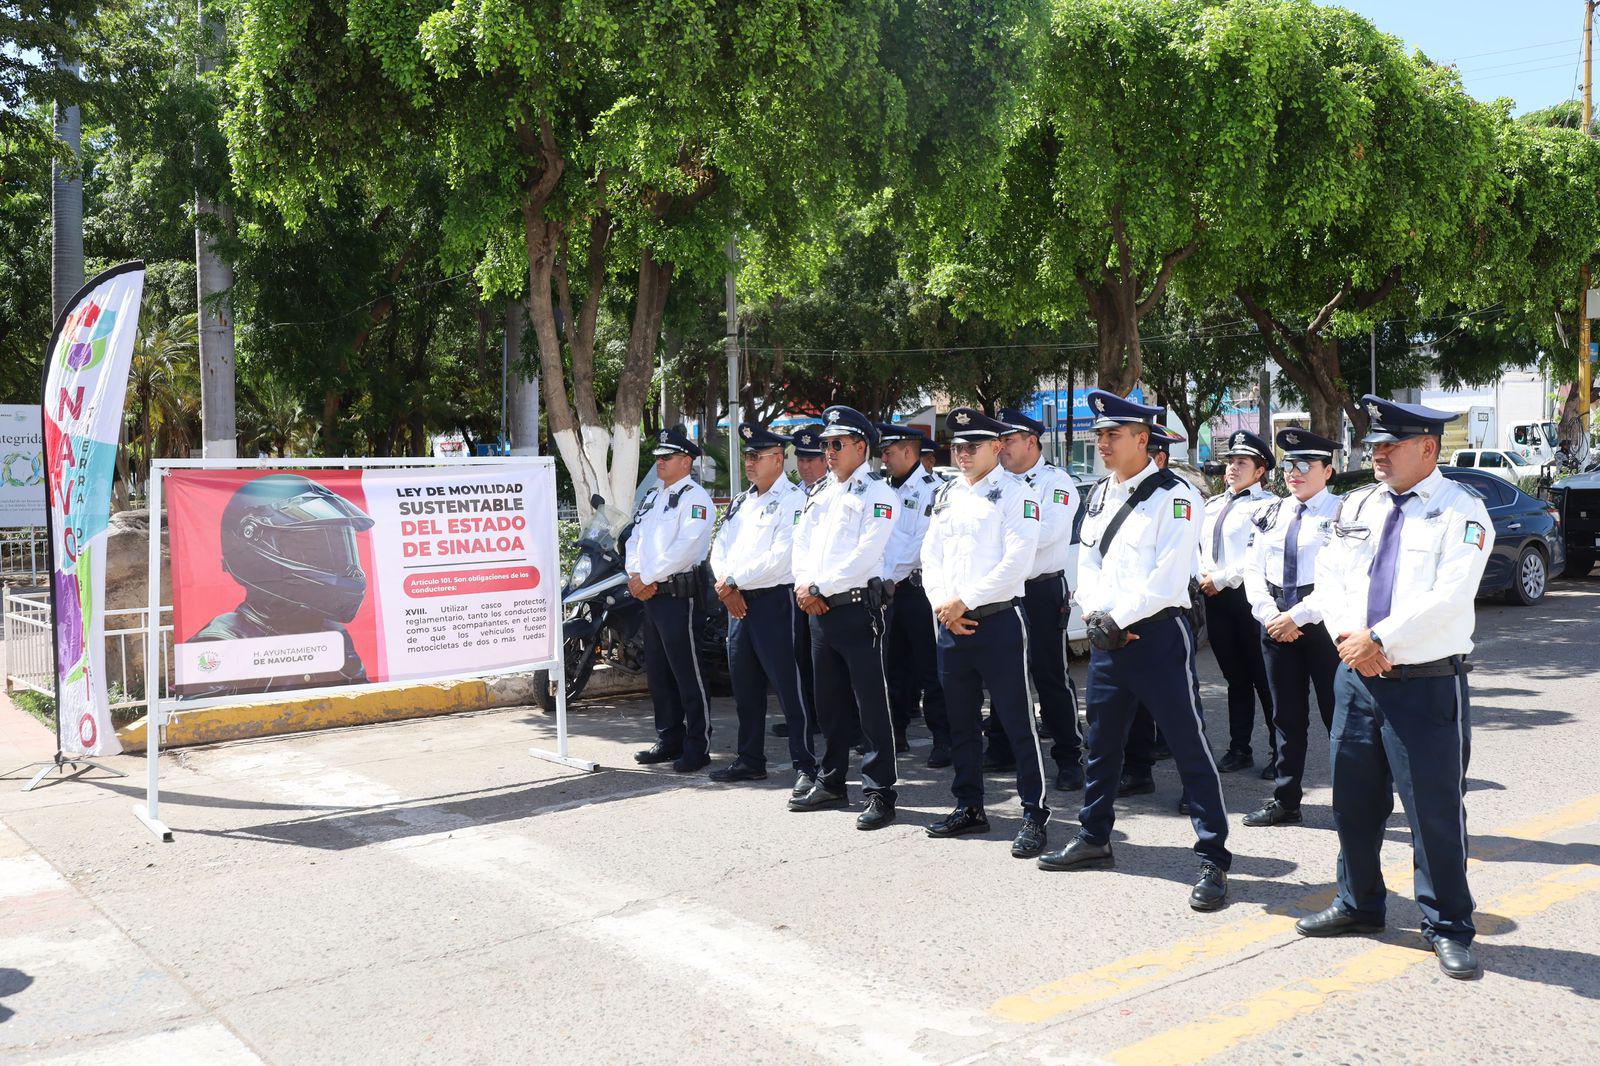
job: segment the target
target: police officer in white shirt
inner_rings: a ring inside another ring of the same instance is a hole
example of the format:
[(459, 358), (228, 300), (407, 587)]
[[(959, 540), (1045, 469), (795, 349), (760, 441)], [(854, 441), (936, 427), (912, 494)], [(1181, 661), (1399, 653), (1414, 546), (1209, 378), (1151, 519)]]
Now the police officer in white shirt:
[(1255, 509), (1276, 497), (1262, 485), (1274, 464), (1274, 452), (1264, 439), (1246, 430), (1233, 431), (1221, 456), (1226, 460), (1225, 491), (1207, 500), (1201, 539), (1201, 589), (1206, 597), (1207, 634), (1215, 657), (1227, 684), (1230, 745), (1217, 767), (1224, 774), (1254, 766), (1252, 742), (1257, 697), (1261, 704), (1272, 754), (1261, 776), (1265, 779), (1275, 779), (1276, 740), (1273, 729), (1271, 696), (1261, 647), (1262, 627), (1253, 615), (1242, 585)]
[(710, 558), (717, 595), (728, 612), (727, 653), (738, 722), (736, 761), (709, 774), (712, 780), (726, 783), (766, 779), (765, 730), (768, 687), (776, 694), (788, 727), (791, 764), (796, 773), (793, 795), (807, 795), (815, 782), (817, 767), (800, 692), (800, 680), (794, 649), (796, 625), (793, 591), (792, 554), (793, 538), (806, 498), (803, 490), (784, 476), (784, 455), (789, 439), (755, 423), (741, 423), (738, 430), (749, 487), (732, 501), (713, 542)]
[(888, 484), (868, 469), (868, 459), (878, 433), (868, 418), (852, 408), (832, 405), (824, 413), (823, 439), (830, 474), (810, 500), (794, 537), (794, 575), (796, 603), (809, 617), (815, 676), (816, 710), (825, 743), (818, 781), (807, 795), (790, 799), (790, 810), (803, 811), (847, 805), (846, 779), (852, 745), (858, 730), (863, 743), (862, 779), (867, 805), (855, 824), (862, 830), (880, 829), (895, 820), (896, 772), (893, 729), (887, 700), (882, 653), (885, 599), (881, 573), (884, 553), (893, 530), (898, 500)]
[[(807, 425), (796, 430), (792, 437), (796, 471), (804, 498), (808, 500), (825, 482), (827, 471), (820, 434), (824, 427), (820, 425)], [(811, 648), (809, 618), (798, 606), (792, 605), (795, 618), (795, 654), (800, 674), (802, 704), (807, 720), (811, 747), (814, 751), (819, 728), (815, 713), (814, 678)], [(788, 723), (783, 721), (773, 725), (772, 734), (782, 737), (789, 736)]]
[(920, 459), (921, 435), (904, 425), (879, 423), (879, 450), (889, 483), (899, 499), (894, 528), (885, 553), (882, 577), (892, 585), (892, 596), (886, 613), (885, 670), (897, 752), (909, 752), (907, 733), (910, 719), (920, 711), (934, 741), (926, 766), (934, 769), (951, 765), (949, 727), (942, 687), (937, 674), (933, 612), (923, 588), (921, 549), (932, 511), (935, 493), (945, 482), (923, 468)]
[(1079, 728), (1078, 695), (1069, 669), (1067, 632), (1071, 609), (1071, 590), (1066, 570), (1080, 500), (1077, 486), (1068, 472), (1045, 461), (1040, 442), (1046, 426), (1017, 409), (1002, 409), (997, 416), (1008, 428), (1002, 435), (1001, 464), (1028, 487), (1042, 514), (1037, 550), (1025, 585), (1023, 610), (1028, 629), (1029, 676), (1039, 702), (1040, 715), (1051, 736), (1051, 756), (1057, 768), (1055, 786), (1064, 792), (1083, 788), (1082, 741)]
[(995, 715), (1017, 753), (1017, 784), (1025, 820), (1014, 841), (1011, 853), (1018, 858), (1035, 857), (1046, 847), (1049, 810), (1046, 800), (1043, 757), (1026, 683), (1028, 634), (1021, 597), (1036, 554), (1041, 525), (1040, 507), (1029, 488), (1000, 465), (1000, 435), (1011, 427), (972, 408), (956, 407), (946, 418), (952, 432), (952, 453), (961, 475), (940, 489), (922, 553), (925, 586), (938, 621), (939, 667), (951, 723), (955, 810), (926, 829), (929, 836), (944, 837), (987, 831), (982, 764), (982, 702), (987, 688)]
[(701, 769), (709, 763), (710, 728), (707, 699), (694, 630), (694, 602), (700, 586), (698, 567), (706, 558), (715, 522), (711, 496), (690, 477), (693, 463), (702, 453), (679, 426), (659, 432), (653, 452), (660, 484), (646, 495), (637, 510), (625, 553), (630, 592), (644, 604), (644, 651), (658, 740), (652, 747), (635, 755), (636, 762), (650, 764), (672, 761), (674, 770), (683, 773)]
[(1423, 914), (1422, 928), (1447, 976), (1467, 980), (1481, 971), (1472, 951), (1474, 905), (1467, 879), (1467, 838), (1464, 800), (1470, 748), (1470, 707), (1466, 674), (1475, 621), (1474, 600), (1494, 542), (1494, 529), (1480, 494), (1443, 476), (1437, 468), (1444, 424), (1458, 415), (1367, 396), (1362, 399), (1372, 423), (1364, 442), (1373, 445), (1373, 470), (1380, 484), (1347, 495), (1339, 508), (1332, 542), (1319, 557), (1315, 590), (1307, 597), (1336, 641), (1342, 662), (1336, 675), (1332, 749), (1333, 811), (1340, 844), (1337, 897), (1333, 906), (1296, 924), (1307, 937), (1382, 930), (1385, 919), (1386, 889), (1379, 862), (1385, 829), (1398, 790), (1411, 828), (1415, 895)]
[(1284, 452), (1281, 465), (1291, 496), (1260, 506), (1253, 520), (1256, 527), (1245, 568), (1245, 588), (1255, 619), (1264, 626), (1263, 651), (1273, 703), (1277, 778), (1272, 799), (1244, 818), (1244, 825), (1257, 827), (1301, 822), (1302, 777), (1307, 753), (1310, 693), (1314, 691), (1325, 730), (1331, 728), (1334, 704), (1333, 686), (1339, 655), (1314, 606), (1306, 601), (1316, 584), (1318, 555), (1332, 537), (1333, 520), (1339, 501), (1327, 489), (1339, 443), (1303, 429), (1292, 428), (1279, 431), (1275, 441)]
[(1088, 395), (1099, 454), (1110, 473), (1091, 490), (1080, 536), (1077, 595), (1084, 614), (1092, 650), (1088, 676), (1088, 775), (1079, 834), (1068, 847), (1040, 857), (1040, 867), (1057, 870), (1114, 865), (1111, 843), (1115, 797), (1129, 725), (1136, 704), (1142, 703), (1154, 715), (1171, 749), (1190, 806), (1202, 867), (1188, 904), (1196, 910), (1216, 910), (1225, 902), (1231, 855), (1226, 846), (1228, 825), (1218, 773), (1205, 737), (1195, 658), (1195, 639), (1189, 616), (1197, 547), (1194, 526), (1200, 515), (1199, 493), (1170, 470), (1158, 470), (1146, 452), (1150, 431), (1159, 410), (1097, 389)]

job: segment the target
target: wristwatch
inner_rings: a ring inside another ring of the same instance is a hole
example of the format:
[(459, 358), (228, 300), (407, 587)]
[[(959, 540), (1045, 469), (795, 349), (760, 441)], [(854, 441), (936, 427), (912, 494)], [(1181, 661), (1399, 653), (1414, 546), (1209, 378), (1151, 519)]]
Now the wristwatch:
[(817, 585), (814, 583), (809, 585), (807, 590), (809, 595), (818, 598), (822, 598), (822, 595)]

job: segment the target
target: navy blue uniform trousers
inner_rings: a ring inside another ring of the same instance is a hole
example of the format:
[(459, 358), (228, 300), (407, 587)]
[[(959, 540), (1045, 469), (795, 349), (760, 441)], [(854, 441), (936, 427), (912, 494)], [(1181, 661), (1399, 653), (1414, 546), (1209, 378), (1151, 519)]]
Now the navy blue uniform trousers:
[(1273, 703), (1273, 721), (1276, 740), (1277, 777), (1273, 796), (1283, 807), (1298, 808), (1303, 796), (1302, 781), (1307, 753), (1311, 692), (1315, 692), (1318, 707), (1325, 730), (1331, 729), (1334, 711), (1334, 677), (1340, 661), (1337, 649), (1323, 624), (1317, 623), (1302, 627), (1300, 638), (1284, 644), (1263, 635), (1263, 652)]
[(800, 692), (800, 673), (794, 649), (796, 625), (790, 585), (745, 592), (746, 616), (742, 619), (728, 618), (727, 653), (738, 722), (737, 760), (750, 768), (766, 769), (765, 734), (768, 688), (774, 692), (787, 723), (791, 765), (797, 770), (815, 776), (817, 765), (811, 745), (809, 722)]
[(809, 617), (814, 669), (816, 712), (825, 743), (819, 779), (830, 790), (845, 791), (851, 751), (859, 735), (864, 747), (862, 766), (863, 791), (895, 801), (896, 768), (894, 739), (883, 667), (883, 611), (869, 609), (863, 602), (833, 606), (823, 614)]
[(1021, 754), (1017, 761), (1017, 786), (1025, 817), (1043, 824), (1051, 813), (1045, 800), (1043, 758), (1025, 678), (1029, 641), (1021, 606), (980, 619), (974, 632), (959, 637), (940, 624), (937, 642), (939, 671), (950, 719), (952, 757), (954, 776), (952, 790), (958, 806), (984, 806), (982, 702), (987, 688), (994, 717), (1001, 725), (1013, 750)]
[(896, 733), (903, 733), (919, 707), (936, 746), (949, 748), (950, 732), (945, 698), (939, 677), (936, 656), (933, 612), (923, 588), (905, 580), (897, 583), (886, 617), (885, 668), (889, 702)]
[(1218, 772), (1204, 733), (1193, 637), (1185, 617), (1146, 619), (1129, 628), (1141, 638), (1116, 651), (1092, 650), (1088, 678), (1088, 754), (1085, 802), (1080, 814), (1082, 838), (1096, 844), (1109, 844), (1114, 821), (1114, 805), (1129, 729), (1137, 705), (1142, 703), (1149, 710), (1170, 747), (1191, 808), (1191, 820), (1197, 834), (1196, 853), (1225, 871), (1231, 866), (1231, 854), (1225, 846), (1228, 826)]
[(658, 740), (667, 747), (691, 755), (703, 755), (709, 752), (710, 725), (707, 710), (707, 700), (693, 626), (693, 599), (659, 594), (644, 602), (644, 658), (653, 705)]
[(1227, 686), (1230, 751), (1251, 754), (1256, 702), (1259, 696), (1269, 740), (1275, 757), (1276, 741), (1273, 724), (1273, 707), (1262, 651), (1263, 628), (1253, 615), (1244, 588), (1235, 587), (1204, 598), (1210, 644)]
[(1467, 839), (1464, 794), (1470, 751), (1470, 705), (1464, 668), (1454, 676), (1408, 679), (1363, 678), (1348, 665), (1339, 665), (1335, 681), (1336, 704), (1332, 729), (1333, 811), (1339, 839), (1338, 902), (1348, 911), (1374, 923), (1384, 922), (1386, 891), (1378, 856), (1397, 790), (1412, 828), (1415, 896), (1423, 914), (1422, 932), (1429, 940), (1441, 937), (1469, 944), (1474, 937), (1473, 902), (1466, 875)]
[(1070, 609), (1070, 596), (1065, 574), (1027, 582), (1024, 587), (1023, 610), (1028, 632), (1028, 673), (1038, 698), (1040, 715), (1052, 739), (1051, 757), (1059, 768), (1078, 763), (1082, 752), (1082, 739), (1079, 727), (1078, 695), (1068, 667), (1067, 620)]
[(1137, 705), (1132, 713), (1127, 741), (1124, 748), (1124, 773), (1135, 777), (1144, 778), (1151, 776), (1156, 758), (1156, 750), (1159, 737), (1159, 730), (1153, 717), (1142, 705)]

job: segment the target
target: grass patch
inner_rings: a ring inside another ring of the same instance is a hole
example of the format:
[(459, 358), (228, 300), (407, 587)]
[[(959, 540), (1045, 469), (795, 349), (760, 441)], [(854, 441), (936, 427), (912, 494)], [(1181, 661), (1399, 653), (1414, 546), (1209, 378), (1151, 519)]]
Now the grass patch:
[(19, 689), (12, 692), (10, 696), (11, 701), (45, 725), (54, 728), (54, 701), (53, 697), (27, 689)]

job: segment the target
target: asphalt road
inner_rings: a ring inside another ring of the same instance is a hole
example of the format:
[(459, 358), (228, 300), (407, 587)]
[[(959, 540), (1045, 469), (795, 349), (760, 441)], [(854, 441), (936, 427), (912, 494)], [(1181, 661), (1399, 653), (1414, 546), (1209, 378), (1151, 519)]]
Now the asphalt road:
[[(1116, 871), (1049, 874), (1007, 852), (1020, 815), (1013, 790), (992, 777), (990, 836), (935, 842), (922, 829), (950, 806), (946, 778), (921, 767), (927, 736), (907, 760), (899, 824), (875, 834), (854, 831), (854, 812), (786, 813), (787, 772), (759, 786), (727, 787), (633, 766), (630, 753), (651, 738), (644, 704), (584, 704), (574, 715), (574, 750), (607, 768), (590, 776), (530, 759), (528, 746), (549, 744), (550, 721), (522, 708), (185, 751), (164, 758), (165, 808), (177, 842), (157, 844), (128, 812), (141, 790), (143, 759), (117, 759), (131, 778), (0, 791), (0, 1060), (88, 1063), (531, 1062), (899, 1063), (904, 1062), (1595, 1062), (1600, 1025), (1600, 715), (1600, 582), (1561, 583), (1539, 608), (1480, 607), (1469, 816), (1484, 979), (1468, 984), (1445, 979), (1420, 941), (1410, 889), (1409, 833), (1397, 812), (1383, 856), (1391, 872), (1390, 928), (1381, 938), (1305, 942), (1291, 923), (1329, 898), (1334, 865), (1325, 738), (1314, 739), (1305, 826), (1250, 830), (1237, 823), (1268, 791), (1252, 774), (1224, 777), (1236, 856), (1229, 906), (1202, 916), (1185, 905), (1197, 868), (1170, 761), (1157, 767), (1158, 792), (1119, 807)], [(1214, 664), (1201, 653), (1212, 736), (1222, 735), (1223, 709)], [(1078, 797), (1054, 795), (1053, 841), (1071, 833)], [(12, 753), (44, 736), (2, 706)], [(725, 760), (734, 733), (731, 707), (719, 703), (715, 747)]]

